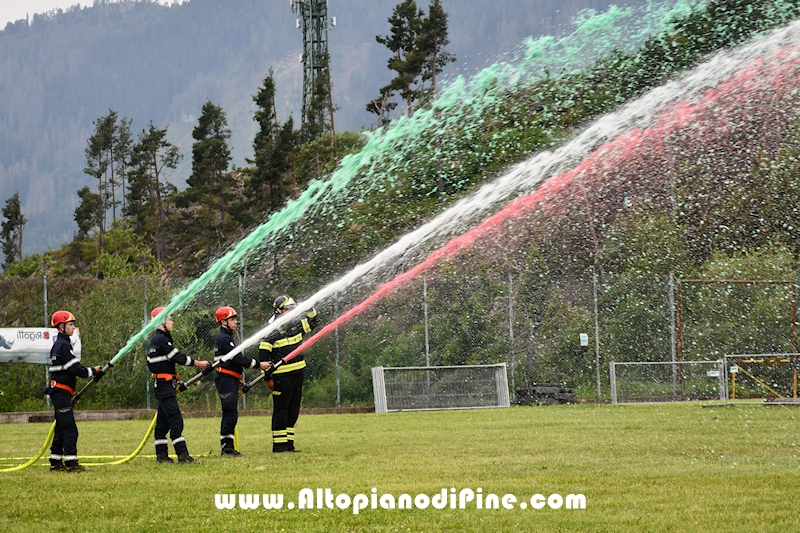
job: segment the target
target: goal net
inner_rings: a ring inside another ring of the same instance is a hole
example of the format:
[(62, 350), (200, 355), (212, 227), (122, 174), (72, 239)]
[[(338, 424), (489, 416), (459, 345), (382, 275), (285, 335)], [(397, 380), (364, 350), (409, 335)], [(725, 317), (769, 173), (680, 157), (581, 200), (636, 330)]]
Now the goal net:
[(782, 399), (797, 398), (798, 378), (798, 364), (800, 360), (800, 353), (760, 353), (756, 354), (724, 354), (724, 366), (726, 370), (727, 398), (731, 400), (753, 398)]
[(725, 380), (723, 360), (710, 361), (650, 362), (610, 362), (610, 378), (612, 403), (673, 401), (694, 400), (725, 399)]
[(372, 367), (372, 377), (376, 413), (409, 410), (432, 410), (505, 407), (510, 407), (508, 383), (505, 363), (484, 365), (443, 366), (423, 367)]

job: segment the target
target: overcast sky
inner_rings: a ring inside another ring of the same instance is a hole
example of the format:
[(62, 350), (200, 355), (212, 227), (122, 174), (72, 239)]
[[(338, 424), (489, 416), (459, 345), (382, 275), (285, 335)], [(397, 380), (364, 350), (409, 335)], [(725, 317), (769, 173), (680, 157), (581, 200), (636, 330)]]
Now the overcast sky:
[[(69, 7), (78, 4), (82, 6), (89, 6), (93, 4), (93, 0), (0, 0), (0, 29), (4, 28), (8, 22), (13, 22), (17, 20), (26, 18), (26, 14), (32, 18), (34, 13), (43, 13), (55, 9), (60, 8), (64, 10)], [(176, 0), (159, 0), (159, 3), (171, 3)]]

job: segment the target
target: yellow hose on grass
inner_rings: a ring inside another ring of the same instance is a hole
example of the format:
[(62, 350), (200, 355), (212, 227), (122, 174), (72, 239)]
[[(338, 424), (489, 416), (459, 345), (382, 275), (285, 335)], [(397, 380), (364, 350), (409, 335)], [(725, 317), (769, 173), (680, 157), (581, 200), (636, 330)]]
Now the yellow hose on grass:
[(158, 414), (156, 413), (152, 420), (150, 425), (142, 440), (136, 449), (129, 455), (121, 459), (112, 462), (96, 463), (86, 463), (85, 466), (94, 466), (119, 465), (128, 462), (138, 455), (144, 447), (153, 433)]
[[(129, 455), (121, 459), (115, 461), (99, 463), (84, 463), (84, 466), (94, 466), (119, 465), (128, 462), (138, 455), (145, 446), (153, 432), (156, 423), (157, 413), (153, 418), (144, 437), (136, 449)], [(37, 455), (29, 460), (25, 463), (10, 468), (0, 469), (0, 472), (9, 472), (20, 471), (36, 463), (44, 454), (52, 442), (55, 431), (56, 422), (54, 421), (43, 445)]]
[(42, 447), (36, 456), (31, 459), (25, 463), (17, 466), (0, 470), (0, 472), (9, 472), (20, 471), (34, 464), (44, 454), (51, 443), (55, 432), (56, 423), (55, 420), (51, 426), (45, 441)]

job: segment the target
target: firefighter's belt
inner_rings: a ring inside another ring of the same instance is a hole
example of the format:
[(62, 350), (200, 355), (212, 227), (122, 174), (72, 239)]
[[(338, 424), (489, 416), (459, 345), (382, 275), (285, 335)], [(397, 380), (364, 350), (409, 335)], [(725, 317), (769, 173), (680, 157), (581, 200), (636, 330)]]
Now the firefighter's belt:
[(74, 389), (65, 384), (60, 383), (55, 381), (56, 380), (51, 380), (50, 385), (52, 387), (62, 389), (68, 392), (71, 396), (75, 396), (75, 393)]
[(242, 374), (234, 372), (234, 371), (224, 368), (220, 367), (216, 367), (216, 371), (220, 373), (227, 374), (236, 378), (237, 379), (241, 380), (242, 378)]

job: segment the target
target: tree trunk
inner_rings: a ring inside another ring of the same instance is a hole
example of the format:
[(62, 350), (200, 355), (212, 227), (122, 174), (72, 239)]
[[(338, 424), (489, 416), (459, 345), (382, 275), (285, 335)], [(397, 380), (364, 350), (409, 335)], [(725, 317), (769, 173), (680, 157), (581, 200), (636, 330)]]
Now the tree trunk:
[(327, 75), (328, 86), (329, 100), (329, 107), (331, 122), (331, 133), (332, 147), (335, 164), (338, 166), (338, 156), (336, 144), (336, 138), (334, 120), (334, 108), (332, 100), (332, 89), (330, 75), (330, 71), (328, 68)]
[(112, 204), (112, 222), (116, 222), (116, 195), (115, 188), (114, 167), (113, 146), (109, 148), (109, 159), (111, 171), (111, 180), (112, 196), (111, 200)]
[(154, 172), (156, 188), (155, 194), (156, 198), (156, 208), (155, 227), (156, 257), (159, 262), (162, 258), (161, 227), (160, 223), (163, 213), (162, 201), (160, 192), (160, 186), (159, 173), (157, 161), (157, 156), (156, 152), (153, 152), (153, 156)]
[(436, 60), (438, 52), (438, 35), (434, 39), (434, 50), (432, 60), (432, 91), (435, 95), (436, 89)]

